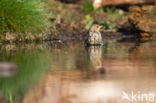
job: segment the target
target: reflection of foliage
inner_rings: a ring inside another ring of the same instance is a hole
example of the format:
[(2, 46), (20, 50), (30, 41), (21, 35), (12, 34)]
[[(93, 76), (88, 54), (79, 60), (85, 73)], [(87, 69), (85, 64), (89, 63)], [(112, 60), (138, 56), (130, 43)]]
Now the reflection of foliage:
[(46, 13), (41, 2), (41, 0), (0, 0), (0, 33), (3, 33), (7, 31), (10, 32), (34, 32), (43, 31), (43, 30), (46, 26), (46, 21), (45, 19), (47, 14)]
[(17, 52), (19, 53), (15, 55), (17, 56), (10, 57), (13, 58), (10, 60), (9, 57), (8, 58), (6, 54), (6, 60), (4, 61), (10, 61), (17, 63), (18, 67), (17, 74), (15, 76), (11, 77), (4, 78), (0, 78), (0, 93), (6, 97), (10, 102), (12, 102), (14, 97), (18, 95), (20, 95), (33, 85), (39, 78), (47, 69), (48, 65), (48, 56), (46, 55), (41, 51), (29, 51), (25, 52)]

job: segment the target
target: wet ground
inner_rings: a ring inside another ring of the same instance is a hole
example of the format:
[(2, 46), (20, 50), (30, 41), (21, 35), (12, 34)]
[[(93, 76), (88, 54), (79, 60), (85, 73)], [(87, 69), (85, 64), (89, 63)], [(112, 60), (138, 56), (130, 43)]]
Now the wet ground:
[(133, 103), (155, 103), (156, 101), (155, 92), (156, 94), (156, 53), (156, 41), (149, 42), (143, 43), (132, 43), (128, 42), (116, 43), (110, 42), (101, 47), (102, 46), (90, 47), (86, 48), (83, 43), (74, 42), (70, 43), (47, 43), (43, 44), (7, 45), (1, 45), (0, 58), (1, 61), (10, 62), (17, 64), (17, 70), (10, 74), (6, 76), (0, 74), (0, 103)]

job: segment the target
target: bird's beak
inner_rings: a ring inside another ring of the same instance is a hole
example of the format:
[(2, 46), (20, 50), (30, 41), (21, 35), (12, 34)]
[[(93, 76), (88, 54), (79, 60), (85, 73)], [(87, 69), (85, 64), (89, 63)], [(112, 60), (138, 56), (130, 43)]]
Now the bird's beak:
[(100, 32), (100, 29), (104, 28), (102, 27), (104, 26), (99, 26), (98, 29)]

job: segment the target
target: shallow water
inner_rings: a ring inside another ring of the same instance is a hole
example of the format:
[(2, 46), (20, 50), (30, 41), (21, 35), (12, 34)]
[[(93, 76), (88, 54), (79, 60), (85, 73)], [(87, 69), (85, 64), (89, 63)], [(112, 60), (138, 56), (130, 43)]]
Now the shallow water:
[(83, 44), (75, 42), (69, 43), (49, 43), (34, 45), (36, 44), (14, 45), (5, 45), (1, 46), (0, 56), (0, 60), (2, 61), (15, 63), (18, 67), (15, 73), (5, 76), (0, 74), (0, 103), (133, 103), (156, 103), (156, 96), (155, 98), (156, 89), (156, 42), (152, 42), (140, 43), (109, 43), (102, 47), (93, 47), (85, 48)]

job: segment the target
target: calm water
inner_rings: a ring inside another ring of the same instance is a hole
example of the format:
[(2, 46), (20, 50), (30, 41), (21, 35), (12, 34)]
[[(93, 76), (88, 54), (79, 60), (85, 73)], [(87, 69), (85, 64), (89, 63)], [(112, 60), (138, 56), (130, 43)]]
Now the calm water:
[(152, 42), (144, 43), (109, 43), (102, 47), (95, 47), (85, 48), (82, 43), (67, 43), (53, 44), (49, 43), (38, 45), (33, 44), (17, 45), (4, 45), (0, 47), (0, 60), (4, 62), (11, 62), (17, 65), (17, 70), (7, 71), (8, 72), (6, 76), (2, 73), (0, 73), (0, 103), (133, 103), (156, 103), (156, 49), (156, 42)]

